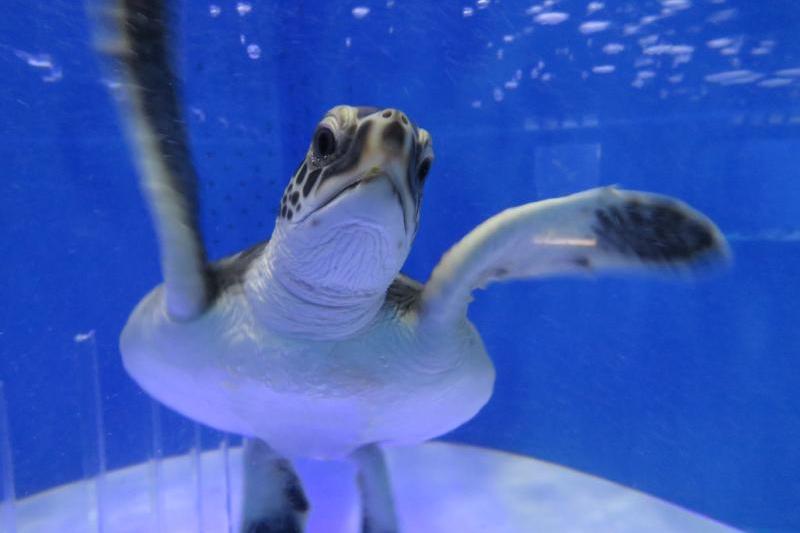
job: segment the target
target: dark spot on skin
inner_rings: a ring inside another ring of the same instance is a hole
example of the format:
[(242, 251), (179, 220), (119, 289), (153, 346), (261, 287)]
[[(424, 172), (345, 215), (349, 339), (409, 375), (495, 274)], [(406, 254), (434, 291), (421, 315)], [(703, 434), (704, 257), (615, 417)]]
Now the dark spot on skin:
[(401, 114), (401, 119), (403, 123), (403, 124), (408, 125), (409, 122), (408, 121), (407, 117), (403, 114)]
[(308, 175), (308, 180), (303, 187), (303, 196), (306, 197), (308, 196), (315, 184), (321, 172), (321, 169), (317, 169), (312, 172)]
[(501, 267), (500, 268), (496, 268), (493, 273), (493, 276), (497, 278), (502, 278), (506, 277), (509, 273), (510, 272), (506, 269)]
[(287, 209), (285, 205), (283, 205), (281, 209), (281, 217), (286, 217), (287, 211)]
[(589, 258), (584, 256), (581, 256), (574, 259), (574, 263), (578, 266), (584, 268), (591, 268), (591, 262)]
[(296, 174), (296, 183), (298, 186), (302, 185), (306, 172), (306, 162), (304, 161), (301, 166), (299, 171)]
[(290, 209), (288, 209), (286, 215), (288, 220), (291, 221), (293, 217), (293, 211)]
[(316, 227), (319, 226), (320, 222), (318, 219), (314, 218), (312, 219), (311, 219), (310, 223), (312, 227)]
[(299, 192), (296, 191), (292, 193), (290, 197), (290, 200), (293, 205), (297, 205), (299, 198)]
[(711, 249), (715, 245), (711, 228), (700, 220), (690, 218), (682, 207), (672, 202), (645, 203), (638, 200), (630, 200), (619, 206), (612, 206), (594, 211), (596, 219), (593, 229), (598, 239), (598, 246), (602, 249), (628, 255), (634, 255), (646, 262), (687, 261)]
[(389, 149), (396, 150), (402, 150), (405, 141), (406, 133), (404, 128), (397, 122), (393, 122), (386, 126), (382, 134), (383, 141)]
[(392, 111), (390, 110), (386, 110), (382, 113), (382, 117), (385, 118), (390, 118), (392, 114)]

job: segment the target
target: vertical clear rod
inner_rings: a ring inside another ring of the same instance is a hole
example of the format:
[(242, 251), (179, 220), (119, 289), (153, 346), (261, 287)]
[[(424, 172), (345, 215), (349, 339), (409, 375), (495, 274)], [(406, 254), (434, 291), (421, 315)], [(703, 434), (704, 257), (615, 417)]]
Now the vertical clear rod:
[(84, 475), (90, 482), (89, 486), (91, 493), (90, 514), (94, 514), (94, 532), (101, 533), (108, 531), (107, 522), (106, 474), (107, 466), (102, 394), (98, 350), (95, 329), (88, 332), (75, 335), (74, 340), (81, 347), (77, 361), (78, 368), (81, 376), (80, 406), (82, 425), (84, 461)]
[(222, 437), (221, 448), (221, 456), (223, 469), (224, 481), (225, 514), (226, 518), (226, 529), (227, 533), (233, 533), (233, 524), (231, 504), (231, 489), (230, 466), (229, 460), (230, 438), (227, 433)]
[(161, 415), (161, 409), (159, 403), (151, 399), (152, 450), (152, 457), (150, 463), (150, 502), (153, 521), (153, 533), (163, 533), (163, 490), (162, 467), (163, 449)]
[(0, 481), (2, 489), (0, 500), (0, 523), (7, 533), (16, 533), (16, 502), (14, 481), (13, 460), (9, 425), (8, 420), (4, 385), (0, 381)]
[(195, 486), (195, 512), (197, 519), (197, 533), (204, 533), (204, 529), (203, 502), (204, 492), (202, 468), (202, 428), (200, 424), (194, 423), (194, 443), (191, 454), (193, 463)]
[(94, 427), (96, 442), (98, 470), (95, 479), (95, 484), (97, 519), (97, 533), (103, 533), (107, 531), (106, 522), (106, 473), (107, 467), (105, 434), (102, 401), (102, 393), (100, 377), (97, 344), (94, 330), (92, 330), (89, 343), (93, 381), (92, 385), (94, 410)]

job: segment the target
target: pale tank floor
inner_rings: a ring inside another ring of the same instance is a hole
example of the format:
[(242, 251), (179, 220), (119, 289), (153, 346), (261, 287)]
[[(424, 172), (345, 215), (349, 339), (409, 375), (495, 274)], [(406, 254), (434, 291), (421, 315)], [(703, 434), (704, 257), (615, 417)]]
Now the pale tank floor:
[[(534, 459), (485, 449), (434, 442), (415, 447), (388, 450), (387, 455), (403, 531), (411, 533), (472, 532), (501, 533), (549, 532), (652, 532), (731, 532), (736, 530), (643, 493), (585, 474)], [(159, 531), (172, 533), (229, 532), (223, 455), (219, 450), (202, 454), (200, 485), (191, 455), (162, 460), (157, 477), (153, 463), (142, 464), (107, 474), (101, 498), (104, 518), (103, 533), (138, 533)], [(357, 533), (358, 511), (354, 483), (343, 482), (355, 476), (349, 464), (302, 461), (296, 463), (312, 505), (308, 533)], [(19, 501), (15, 507), (17, 533), (97, 532), (93, 482), (72, 483)], [(228, 455), (231, 510), (235, 524), (240, 492), (240, 449), (232, 449)], [(154, 509), (160, 508), (161, 527), (156, 526)], [(196, 498), (198, 486), (202, 486), (202, 503)], [(198, 522), (198, 509), (202, 509), (202, 528)], [(157, 492), (152, 479), (160, 478)]]

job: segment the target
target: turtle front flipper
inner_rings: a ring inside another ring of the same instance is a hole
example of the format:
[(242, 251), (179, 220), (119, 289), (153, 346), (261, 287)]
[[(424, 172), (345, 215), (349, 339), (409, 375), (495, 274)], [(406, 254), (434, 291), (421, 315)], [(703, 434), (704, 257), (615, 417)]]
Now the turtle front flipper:
[(159, 241), (161, 266), (165, 282), (167, 309), (172, 317), (183, 320), (193, 319), (204, 311), (213, 297), (205, 251), (199, 229), (197, 210), (197, 179), (190, 155), (176, 77), (172, 67), (172, 42), (169, 30), (168, 2), (156, 0), (88, 0), (94, 24), (96, 46), (109, 61), (112, 78), (111, 86), (135, 155), (142, 189), (147, 199)]
[(448, 324), (464, 318), (473, 290), (494, 281), (565, 275), (597, 275), (618, 271), (694, 273), (699, 267), (726, 260), (729, 256), (727, 243), (717, 227), (705, 216), (673, 198), (642, 192), (626, 191), (610, 187), (591, 190), (560, 198), (531, 203), (506, 210), (482, 223), (446, 253), (435, 268), (423, 291), (421, 299), (421, 318), (424, 325)]

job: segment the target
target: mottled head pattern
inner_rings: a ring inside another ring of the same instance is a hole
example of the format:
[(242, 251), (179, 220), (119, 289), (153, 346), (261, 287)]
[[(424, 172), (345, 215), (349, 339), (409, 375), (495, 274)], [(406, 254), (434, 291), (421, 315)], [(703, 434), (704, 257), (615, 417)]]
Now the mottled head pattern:
[(368, 107), (336, 106), (326, 114), (316, 128), (307, 154), (287, 186), (281, 201), (279, 222), (294, 224), (304, 221), (313, 213), (324, 208), (362, 183), (379, 178), (388, 178), (403, 212), (406, 233), (411, 236), (416, 233), (424, 182), (433, 160), (432, 142), (428, 132), (411, 123), (407, 116), (399, 110)]

